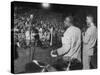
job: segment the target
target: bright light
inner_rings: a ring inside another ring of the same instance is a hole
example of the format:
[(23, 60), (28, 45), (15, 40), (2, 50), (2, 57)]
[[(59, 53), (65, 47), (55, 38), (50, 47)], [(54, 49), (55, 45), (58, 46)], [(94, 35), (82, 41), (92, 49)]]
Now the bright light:
[(31, 20), (33, 18), (33, 14), (31, 14), (30, 16)]
[(42, 3), (42, 5), (45, 9), (46, 8), (50, 7), (50, 4), (48, 3)]

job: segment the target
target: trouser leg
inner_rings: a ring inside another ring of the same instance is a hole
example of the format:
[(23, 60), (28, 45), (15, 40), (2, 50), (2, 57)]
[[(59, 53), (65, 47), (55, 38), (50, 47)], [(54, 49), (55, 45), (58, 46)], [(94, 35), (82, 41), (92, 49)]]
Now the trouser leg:
[(85, 53), (83, 53), (83, 69), (90, 69), (90, 56), (89, 56)]

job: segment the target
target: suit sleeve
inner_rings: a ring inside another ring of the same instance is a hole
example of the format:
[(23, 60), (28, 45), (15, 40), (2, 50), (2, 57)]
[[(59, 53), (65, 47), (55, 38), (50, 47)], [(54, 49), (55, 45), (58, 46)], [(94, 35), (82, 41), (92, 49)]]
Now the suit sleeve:
[(83, 36), (83, 40), (84, 44), (87, 44), (89, 42), (91, 35), (92, 32), (91, 29), (88, 29), (85, 34), (85, 36)]
[(62, 37), (62, 47), (57, 50), (58, 55), (60, 55), (64, 54), (64, 53), (69, 51), (70, 50), (71, 40), (71, 33), (65, 33), (64, 37)]

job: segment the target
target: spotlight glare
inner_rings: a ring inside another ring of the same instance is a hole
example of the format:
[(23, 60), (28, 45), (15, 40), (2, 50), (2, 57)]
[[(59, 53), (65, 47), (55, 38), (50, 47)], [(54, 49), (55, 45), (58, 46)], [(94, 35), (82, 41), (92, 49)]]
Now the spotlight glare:
[(48, 3), (42, 3), (42, 6), (45, 8), (47, 8), (51, 5)]

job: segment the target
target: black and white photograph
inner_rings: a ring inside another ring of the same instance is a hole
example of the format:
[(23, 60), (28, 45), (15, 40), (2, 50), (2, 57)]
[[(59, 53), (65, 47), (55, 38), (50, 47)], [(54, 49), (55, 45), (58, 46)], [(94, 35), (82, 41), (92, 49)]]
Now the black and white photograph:
[(98, 44), (98, 36), (97, 13), (97, 6), (83, 5), (66, 4), (52, 3), (32, 2), (14, 1), (12, 2), (11, 3), (11, 72), (15, 74), (32, 73), (52, 72), (67, 71), (87, 70), (97, 69), (98, 67), (98, 54), (98, 48), (97, 50)]

